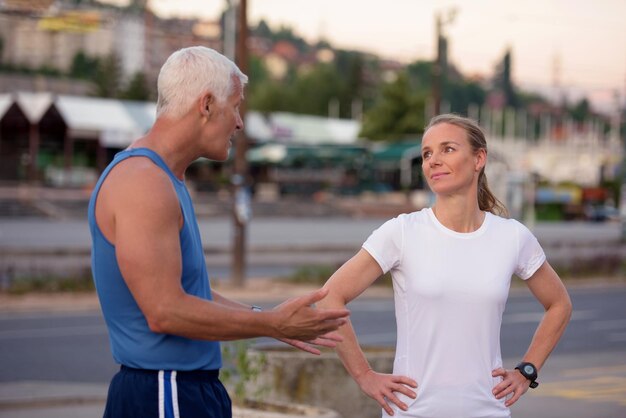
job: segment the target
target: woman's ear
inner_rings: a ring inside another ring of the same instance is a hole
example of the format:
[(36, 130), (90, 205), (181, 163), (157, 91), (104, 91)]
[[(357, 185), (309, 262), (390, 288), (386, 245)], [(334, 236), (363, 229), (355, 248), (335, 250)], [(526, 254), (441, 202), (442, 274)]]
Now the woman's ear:
[(479, 172), (485, 167), (487, 159), (487, 153), (485, 149), (481, 148), (476, 152), (475, 157), (475, 172)]

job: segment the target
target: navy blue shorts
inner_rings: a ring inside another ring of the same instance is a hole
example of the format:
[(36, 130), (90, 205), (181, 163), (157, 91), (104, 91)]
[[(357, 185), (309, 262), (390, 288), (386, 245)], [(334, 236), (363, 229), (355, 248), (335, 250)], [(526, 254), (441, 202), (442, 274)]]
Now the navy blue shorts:
[(109, 389), (104, 417), (109, 418), (193, 418), (197, 417), (216, 418), (232, 418), (232, 407), (230, 398), (224, 387), (218, 378), (219, 374), (218, 370), (202, 371), (166, 371), (133, 369), (123, 365), (119, 372), (113, 377)]

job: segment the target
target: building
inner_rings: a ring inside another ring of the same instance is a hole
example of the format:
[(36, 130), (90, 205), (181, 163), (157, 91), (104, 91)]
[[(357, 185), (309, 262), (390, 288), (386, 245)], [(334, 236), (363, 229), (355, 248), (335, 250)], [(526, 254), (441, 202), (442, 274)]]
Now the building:
[(155, 82), (160, 68), (170, 54), (180, 48), (195, 45), (202, 45), (218, 50), (222, 49), (220, 22), (208, 22), (189, 19), (160, 19), (148, 10), (136, 10), (81, 8), (64, 8), (51, 1), (29, 2), (14, 2), (0, 2), (0, 36), (2, 43), (0, 62), (7, 65), (32, 69), (47, 68), (65, 73), (69, 72), (76, 55), (80, 52), (91, 58), (101, 58), (114, 54), (119, 60), (125, 82), (139, 72), (143, 72), (151, 83)]

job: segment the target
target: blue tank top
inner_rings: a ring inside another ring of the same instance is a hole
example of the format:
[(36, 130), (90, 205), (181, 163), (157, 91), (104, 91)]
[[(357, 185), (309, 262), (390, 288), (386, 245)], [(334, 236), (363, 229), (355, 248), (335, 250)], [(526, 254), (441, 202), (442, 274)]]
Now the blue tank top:
[(156, 333), (150, 330), (147, 321), (124, 281), (117, 262), (114, 245), (105, 238), (95, 221), (95, 204), (101, 185), (109, 173), (119, 162), (132, 157), (147, 157), (170, 176), (178, 197), (184, 221), (179, 234), (182, 258), (182, 286), (188, 294), (208, 300), (212, 299), (211, 292), (201, 239), (191, 199), (184, 182), (176, 178), (158, 154), (148, 148), (139, 148), (120, 152), (103, 172), (92, 194), (89, 204), (88, 217), (92, 241), (92, 272), (104, 318), (108, 327), (110, 343), (113, 356), (117, 363), (134, 368), (160, 370), (201, 370), (218, 369), (222, 366), (219, 342), (195, 340), (178, 336)]

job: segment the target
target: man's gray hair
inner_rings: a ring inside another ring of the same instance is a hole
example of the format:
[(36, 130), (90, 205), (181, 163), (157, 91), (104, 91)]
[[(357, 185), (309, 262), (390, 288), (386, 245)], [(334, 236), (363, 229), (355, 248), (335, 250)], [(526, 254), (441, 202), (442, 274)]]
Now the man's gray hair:
[(228, 58), (214, 50), (203, 46), (196, 46), (181, 49), (173, 53), (166, 61), (160, 70), (157, 83), (158, 97), (156, 113), (157, 118), (163, 116), (175, 119), (182, 117), (191, 107), (202, 94), (211, 93), (219, 103), (223, 103), (233, 91), (233, 77), (237, 77), (240, 81), (242, 86), (246, 84), (248, 77)]

